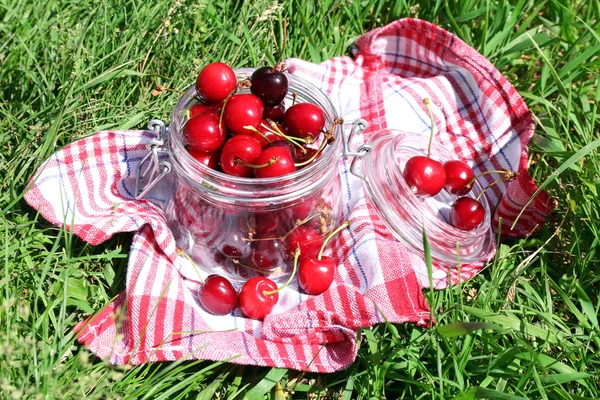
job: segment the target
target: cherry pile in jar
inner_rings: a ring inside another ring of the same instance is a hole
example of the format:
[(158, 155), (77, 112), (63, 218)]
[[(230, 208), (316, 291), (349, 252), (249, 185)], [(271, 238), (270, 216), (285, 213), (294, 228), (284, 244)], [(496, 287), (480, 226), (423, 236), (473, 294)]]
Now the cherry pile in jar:
[[(249, 80), (239, 82), (233, 70), (221, 61), (206, 66), (200, 73), (196, 82), (196, 90), (201, 100), (189, 109), (189, 119), (183, 129), (189, 152), (198, 161), (211, 168), (232, 176), (243, 177), (270, 178), (286, 175), (308, 165), (316, 159), (332, 138), (330, 133), (324, 131), (325, 123), (324, 111), (317, 105), (309, 103), (296, 103), (286, 109), (283, 101), (288, 94), (288, 81), (284, 72), (268, 66), (257, 69)], [(236, 88), (249, 86), (251, 93), (236, 93)], [(325, 134), (320, 146), (314, 146)]]
[[(241, 211), (235, 206), (215, 206), (214, 202), (199, 197), (193, 189), (183, 184), (178, 187), (175, 199), (179, 222), (191, 233), (193, 245), (187, 251), (195, 261), (210, 262), (219, 266), (224, 273), (212, 274), (201, 284), (198, 301), (208, 311), (217, 315), (230, 314), (237, 306), (248, 318), (261, 319), (270, 313), (278, 300), (278, 293), (295, 279), (303, 292), (310, 295), (319, 295), (329, 288), (334, 279), (336, 267), (332, 258), (322, 255), (330, 239), (350, 225), (347, 221), (340, 224), (335, 205), (339, 195), (339, 178), (336, 173), (337, 184), (323, 185), (300, 201), (288, 204), (273, 212), (269, 206)], [(232, 177), (230, 186), (234, 187), (239, 180), (263, 182), (293, 174), (312, 165), (335, 140), (334, 129), (342, 120), (328, 121), (325, 111), (317, 104), (305, 101), (297, 101), (295, 93), (289, 90), (287, 74), (278, 68), (264, 67), (255, 70), (249, 79), (240, 79), (229, 66), (220, 61), (205, 66), (197, 77), (195, 88), (197, 96), (186, 110), (187, 118), (181, 130), (187, 152), (199, 163), (224, 177)], [(271, 277), (279, 275), (284, 268), (292, 269), (286, 282), (278, 286)], [(228, 274), (244, 278), (239, 294), (228, 278)]]

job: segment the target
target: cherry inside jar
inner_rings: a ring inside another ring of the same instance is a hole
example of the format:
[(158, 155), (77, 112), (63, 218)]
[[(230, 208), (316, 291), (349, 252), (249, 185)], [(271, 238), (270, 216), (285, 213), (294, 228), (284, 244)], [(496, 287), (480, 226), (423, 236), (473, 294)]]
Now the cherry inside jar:
[[(282, 278), (291, 273), (295, 241), (301, 232), (307, 237), (305, 245), (306, 251), (319, 250), (324, 238), (341, 223), (341, 184), (337, 166), (341, 150), (341, 127), (334, 123), (338, 116), (331, 102), (317, 87), (298, 77), (287, 74), (290, 89), (284, 102), (286, 109), (294, 103), (316, 103), (325, 113), (325, 130), (330, 130), (334, 139), (312, 163), (289, 174), (272, 178), (249, 178), (232, 176), (211, 168), (194, 158), (187, 149), (183, 128), (189, 117), (189, 109), (199, 102), (193, 99), (197, 92), (193, 86), (187, 92), (190, 96), (182, 96), (172, 114), (167, 146), (175, 176), (175, 190), (166, 206), (167, 220), (179, 246), (208, 274), (214, 273), (226, 276), (233, 281), (241, 282), (257, 275)], [(249, 78), (255, 69), (235, 70), (239, 80)], [(322, 134), (314, 144), (317, 148), (324, 138)], [(237, 93), (250, 93), (249, 89), (240, 88)]]

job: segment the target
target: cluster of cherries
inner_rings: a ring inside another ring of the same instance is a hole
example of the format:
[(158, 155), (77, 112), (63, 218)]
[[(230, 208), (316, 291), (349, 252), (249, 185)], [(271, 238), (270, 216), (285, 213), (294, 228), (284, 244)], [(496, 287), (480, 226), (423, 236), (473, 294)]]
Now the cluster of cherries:
[[(310, 103), (295, 103), (286, 109), (284, 100), (288, 94), (288, 79), (283, 71), (267, 66), (255, 70), (250, 79), (239, 82), (233, 70), (223, 62), (213, 62), (201, 70), (196, 82), (196, 90), (200, 100), (189, 109), (189, 118), (183, 128), (183, 132), (189, 153), (198, 161), (211, 168), (232, 176), (243, 177), (270, 178), (286, 175), (309, 164), (317, 158), (332, 137), (330, 133), (324, 131), (325, 119), (324, 111), (317, 105)], [(317, 148), (313, 147), (323, 131), (326, 137)], [(238, 93), (238, 88), (249, 88), (251, 93)]]
[[(271, 313), (277, 302), (279, 297), (278, 293), (290, 284), (297, 275), (297, 283), (305, 293), (311, 295), (320, 295), (330, 288), (335, 276), (336, 265), (332, 257), (323, 256), (323, 252), (330, 239), (343, 229), (350, 225), (350, 221), (346, 221), (324, 238), (314, 229), (306, 225), (296, 225), (289, 233), (286, 241), (289, 254), (293, 257), (293, 270), (287, 281), (279, 287), (274, 281), (264, 276), (255, 276), (246, 281), (238, 294), (231, 282), (221, 275), (214, 274), (207, 277), (199, 289), (199, 301), (206, 310), (215, 315), (225, 315), (230, 313), (239, 305), (241, 311), (246, 317), (254, 319), (262, 319)], [(261, 238), (264, 243), (272, 242), (281, 238)]]
[[(452, 205), (450, 211), (450, 223), (453, 227), (466, 231), (472, 230), (481, 224), (485, 216), (485, 211), (480, 201), (486, 189), (501, 181), (506, 181), (516, 178), (516, 173), (508, 170), (494, 171), (489, 171), (477, 176), (469, 165), (459, 160), (452, 160), (442, 163), (430, 157), (431, 142), (434, 132), (434, 122), (428, 99), (424, 99), (431, 122), (431, 129), (430, 140), (426, 156), (413, 156), (406, 162), (403, 172), (403, 177), (414, 194), (420, 197), (431, 197), (436, 195), (444, 189), (454, 195), (460, 196)], [(471, 190), (475, 181), (482, 175), (490, 173), (501, 173), (503, 177), (487, 187), (475, 198), (466, 196)]]
[[(188, 111), (188, 119), (183, 128), (187, 150), (194, 159), (210, 168), (232, 176), (248, 178), (268, 178), (286, 175), (313, 162), (321, 153), (327, 144), (334, 140), (331, 130), (325, 131), (325, 113), (319, 106), (311, 103), (296, 103), (292, 93), (293, 104), (286, 109), (284, 100), (288, 94), (288, 79), (282, 71), (271, 67), (263, 67), (255, 70), (250, 79), (239, 82), (233, 70), (223, 62), (214, 62), (203, 68), (196, 81), (197, 100)], [(348, 220), (326, 236), (325, 221), (330, 216), (325, 205), (318, 205), (320, 199), (315, 197), (314, 201), (306, 201), (289, 210), (296, 222), (291, 230), (280, 236), (275, 233), (280, 226), (275, 218), (262, 219), (254, 217), (253, 234), (246, 238), (236, 233), (237, 243), (228, 242), (217, 254), (226, 262), (252, 269), (261, 274), (247, 280), (238, 293), (227, 278), (217, 274), (208, 276), (199, 289), (199, 301), (206, 310), (216, 315), (228, 315), (238, 306), (246, 318), (261, 319), (270, 314), (278, 300), (278, 293), (296, 278), (300, 287), (308, 295), (318, 295), (326, 291), (334, 280), (336, 265), (332, 258), (322, 255), (327, 242), (340, 231), (349, 226)], [(293, 261), (293, 271), (286, 283), (280, 286), (265, 276), (282, 261), (276, 256), (283, 252)], [(250, 93), (240, 93), (237, 89), (249, 87)], [(246, 255), (244, 251), (252, 243), (252, 251)]]

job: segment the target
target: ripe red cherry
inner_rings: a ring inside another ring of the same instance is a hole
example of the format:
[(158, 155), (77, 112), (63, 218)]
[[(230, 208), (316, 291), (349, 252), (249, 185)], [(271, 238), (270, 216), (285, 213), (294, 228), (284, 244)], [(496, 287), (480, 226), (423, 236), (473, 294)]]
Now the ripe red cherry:
[(266, 107), (271, 107), (276, 106), (282, 102), (287, 94), (288, 90), (288, 80), (284, 73), (267, 66), (258, 69), (252, 74), (251, 81), (251, 93), (260, 98), (263, 103)]
[(239, 305), (242, 312), (246, 317), (259, 320), (262, 319), (271, 313), (277, 302), (279, 297), (277, 292), (272, 294), (264, 294), (267, 292), (277, 290), (277, 285), (269, 279), (264, 277), (252, 277), (243, 286), (240, 292), (239, 299)]
[(325, 118), (323, 110), (317, 105), (310, 103), (298, 103), (288, 108), (285, 114), (283, 124), (289, 135), (296, 137), (303, 138), (311, 137), (316, 139), (321, 132), (325, 124)]
[(213, 111), (211, 107), (203, 104), (197, 103), (190, 108), (189, 113), (190, 118), (195, 116), (198, 115)]
[(291, 207), (292, 214), (294, 218), (294, 220), (297, 219), (303, 220), (309, 217), (315, 210), (320, 200), (321, 193), (317, 193), (317, 194), (306, 199), (302, 201)]
[(252, 137), (247, 135), (237, 135), (225, 142), (221, 151), (220, 160), (221, 168), (224, 173), (235, 176), (244, 177), (250, 177), (253, 173), (253, 169), (237, 162), (236, 160), (240, 159), (246, 163), (253, 164), (261, 152), (262, 148), (259, 141)]
[(237, 135), (243, 134), (250, 135), (253, 131), (244, 127), (251, 126), (258, 129), (262, 121), (263, 105), (260, 99), (254, 95), (245, 93), (246, 94), (238, 94), (231, 96), (225, 105), (223, 113), (223, 120), (228, 129)]
[(196, 115), (202, 114), (208, 112), (213, 112), (220, 116), (220, 113), (223, 103), (222, 101), (209, 105), (198, 103), (194, 103), (189, 110), (189, 116), (190, 118)]
[(309, 295), (319, 295), (327, 291), (333, 282), (336, 270), (336, 266), (332, 258), (324, 256), (322, 256), (320, 260), (315, 256), (308, 256), (301, 261), (298, 272), (298, 282), (300, 287)]
[(209, 275), (200, 288), (199, 293), (199, 303), (209, 312), (216, 315), (226, 315), (232, 312), (238, 304), (238, 296), (232, 284), (224, 277), (217, 275)]
[(204, 67), (198, 76), (196, 82), (196, 90), (200, 97), (208, 103), (215, 103), (223, 100), (237, 87), (237, 79), (233, 70), (227, 65), (221, 62), (215, 62)]
[(446, 176), (446, 183), (444, 187), (449, 193), (460, 195), (465, 195), (471, 190), (471, 186), (467, 186), (475, 177), (475, 173), (469, 165), (459, 160), (452, 160), (444, 163), (444, 167)]
[(445, 171), (442, 163), (425, 156), (413, 156), (406, 163), (403, 173), (406, 182), (413, 192), (415, 194), (419, 196), (434, 196), (440, 192), (444, 186), (446, 181)]
[(219, 155), (219, 151), (209, 152), (201, 152), (191, 148), (188, 151), (191, 156), (197, 161), (203, 164), (212, 169), (217, 169), (218, 165)]
[(485, 210), (479, 201), (469, 197), (461, 197), (455, 201), (451, 207), (450, 214), (450, 221), (451, 225), (461, 230), (468, 231), (473, 229), (483, 222), (485, 214)]
[(217, 150), (224, 143), (226, 135), (225, 125), (219, 126), (219, 117), (216, 113), (210, 112), (197, 115), (188, 120), (184, 126), (183, 130), (183, 134), (190, 148), (203, 152), (212, 152)]
[(279, 122), (283, 120), (285, 113), (285, 107), (283, 103), (272, 107), (265, 107), (264, 111), (263, 112), (263, 118), (265, 119), (269, 119), (273, 121)]
[(305, 258), (311, 255), (316, 255), (318, 254), (323, 243), (323, 239), (319, 232), (308, 226), (304, 225), (300, 225), (288, 236), (286, 249), (290, 255), (293, 255), (299, 245), (300, 251), (299, 261), (301, 261)]
[(273, 164), (263, 167), (254, 169), (254, 175), (258, 178), (268, 178), (282, 176), (294, 172), (296, 169), (291, 153), (288, 149), (281, 147), (269, 147), (262, 151), (255, 161), (255, 164), (260, 165), (269, 163), (273, 159), (277, 160)]

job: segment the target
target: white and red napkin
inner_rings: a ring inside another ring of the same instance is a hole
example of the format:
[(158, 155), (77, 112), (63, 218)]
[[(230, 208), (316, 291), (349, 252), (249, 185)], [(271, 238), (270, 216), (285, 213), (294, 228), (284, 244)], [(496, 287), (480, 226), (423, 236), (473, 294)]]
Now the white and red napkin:
[[(179, 253), (161, 207), (169, 194), (168, 181), (140, 201), (134, 198), (137, 165), (147, 153), (146, 144), (156, 134), (148, 131), (104, 131), (66, 146), (43, 164), (32, 179), (32, 186), (25, 196), (26, 201), (52, 223), (66, 226), (70, 231), (91, 244), (99, 244), (118, 232), (136, 231), (131, 247), (125, 292), (78, 326), (78, 340), (99, 356), (117, 364), (186, 359), (227, 360), (234, 363), (327, 372), (343, 369), (355, 360), (357, 329), (383, 322), (429, 324), (429, 309), (421, 292), (429, 283), (425, 261), (393, 238), (365, 197), (359, 179), (349, 173), (349, 161), (340, 161), (345, 215), (353, 224), (333, 241), (331, 248), (339, 266), (335, 283), (321, 296), (306, 296), (294, 284), (284, 289), (274, 312), (262, 321), (247, 320), (237, 311), (228, 316), (211, 316), (197, 303), (198, 270)], [(361, 117), (370, 124), (366, 132), (354, 138), (353, 148), (361, 144), (375, 131), (390, 127), (429, 135), (430, 123), (422, 98), (431, 98), (438, 140), (478, 172), (506, 168), (520, 172), (518, 180), (493, 186), (487, 197), (494, 212), (494, 227), (502, 217), (501, 234), (506, 237), (521, 237), (538, 230), (551, 210), (551, 199), (542, 191), (523, 213), (513, 231), (510, 227), (537, 187), (527, 172), (527, 145), (533, 133), (532, 118), (521, 96), (490, 62), (452, 34), (428, 22), (404, 18), (364, 35), (357, 40), (353, 57), (337, 57), (318, 65), (295, 59), (285, 61), (289, 72), (311, 81), (327, 94), (346, 123)], [(436, 289), (472, 277), (480, 271), (482, 264), (461, 266), (461, 277), (454, 266), (436, 265), (432, 273)]]

